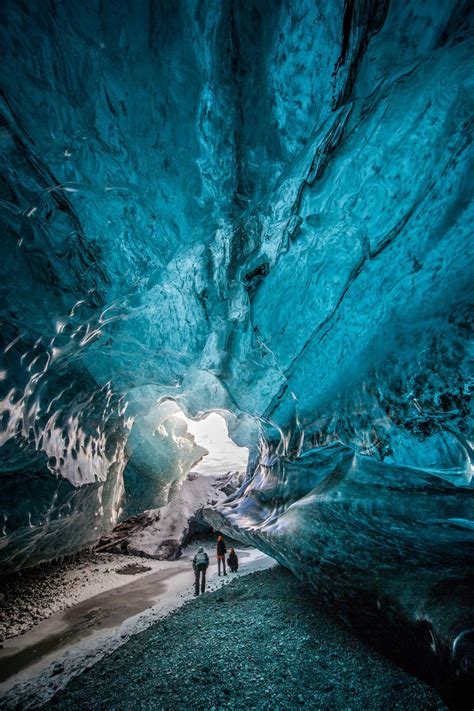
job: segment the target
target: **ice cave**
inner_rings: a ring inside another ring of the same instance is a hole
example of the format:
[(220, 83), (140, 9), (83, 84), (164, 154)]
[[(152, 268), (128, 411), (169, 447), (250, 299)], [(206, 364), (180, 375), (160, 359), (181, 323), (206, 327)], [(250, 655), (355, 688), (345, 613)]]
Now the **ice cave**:
[(204, 510), (208, 525), (273, 557), (368, 638), (391, 640), (392, 652), (458, 706), (474, 685), (474, 496), (471, 404), (473, 263), (472, 208), (473, 11), (466, 0), (5, 0), (1, 3), (2, 225), (1, 258), (0, 567), (9, 575), (91, 548), (121, 520), (166, 505), (207, 451), (191, 428), (209, 416), (223, 418), (246, 474), (244, 483), (228, 498)]

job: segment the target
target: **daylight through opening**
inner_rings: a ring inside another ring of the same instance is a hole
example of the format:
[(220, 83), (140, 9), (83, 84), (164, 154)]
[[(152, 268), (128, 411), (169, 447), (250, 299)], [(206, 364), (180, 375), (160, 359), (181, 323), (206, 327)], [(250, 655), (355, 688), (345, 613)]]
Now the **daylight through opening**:
[(186, 421), (188, 431), (193, 435), (197, 444), (205, 448), (209, 452), (192, 470), (201, 474), (214, 475), (234, 471), (246, 472), (249, 451), (247, 448), (236, 445), (229, 437), (225, 419), (219, 413), (213, 412), (204, 418), (196, 421), (189, 419), (181, 412), (177, 415)]

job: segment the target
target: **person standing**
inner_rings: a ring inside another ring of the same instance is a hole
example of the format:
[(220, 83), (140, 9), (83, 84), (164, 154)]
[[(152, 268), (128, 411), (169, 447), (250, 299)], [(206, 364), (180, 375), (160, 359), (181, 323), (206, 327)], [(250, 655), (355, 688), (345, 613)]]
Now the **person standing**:
[(227, 560), (230, 569), (233, 573), (237, 572), (238, 568), (238, 557), (236, 553), (234, 548), (231, 548), (229, 556)]
[(199, 590), (201, 587), (201, 593), (205, 593), (206, 581), (206, 572), (209, 565), (209, 558), (203, 547), (200, 547), (197, 552), (193, 560), (193, 568), (195, 575), (195, 596), (199, 596)]
[(223, 575), (227, 577), (226, 568), (226, 562), (225, 558), (226, 552), (226, 545), (222, 535), (218, 535), (217, 550), (218, 572), (219, 577), (221, 573), (221, 562), (223, 567)]

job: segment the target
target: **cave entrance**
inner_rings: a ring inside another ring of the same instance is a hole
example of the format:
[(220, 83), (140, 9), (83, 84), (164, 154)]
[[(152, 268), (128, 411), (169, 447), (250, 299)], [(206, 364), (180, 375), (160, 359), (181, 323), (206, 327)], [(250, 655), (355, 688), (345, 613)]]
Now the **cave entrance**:
[(177, 415), (185, 420), (189, 431), (194, 437), (197, 444), (202, 446), (210, 452), (191, 470), (202, 474), (213, 475), (225, 473), (229, 471), (246, 471), (249, 452), (247, 448), (236, 445), (229, 437), (225, 419), (218, 412), (213, 412), (201, 419), (196, 421), (188, 418), (181, 412)]

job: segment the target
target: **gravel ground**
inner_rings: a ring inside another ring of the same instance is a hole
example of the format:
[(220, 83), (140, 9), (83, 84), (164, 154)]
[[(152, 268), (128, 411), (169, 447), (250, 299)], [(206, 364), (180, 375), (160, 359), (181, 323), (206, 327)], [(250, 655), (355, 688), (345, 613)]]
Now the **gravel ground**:
[(400, 669), (363, 643), (356, 635), (336, 621), (300, 583), (285, 569), (278, 567), (242, 578), (213, 593), (209, 593), (187, 604), (164, 620), (134, 637), (126, 644), (76, 678), (49, 702), (47, 709), (80, 709), (112, 711), (122, 709), (213, 710), (228, 709), (289, 710), (304, 708), (343, 711), (426, 711), (446, 709), (437, 693)]

